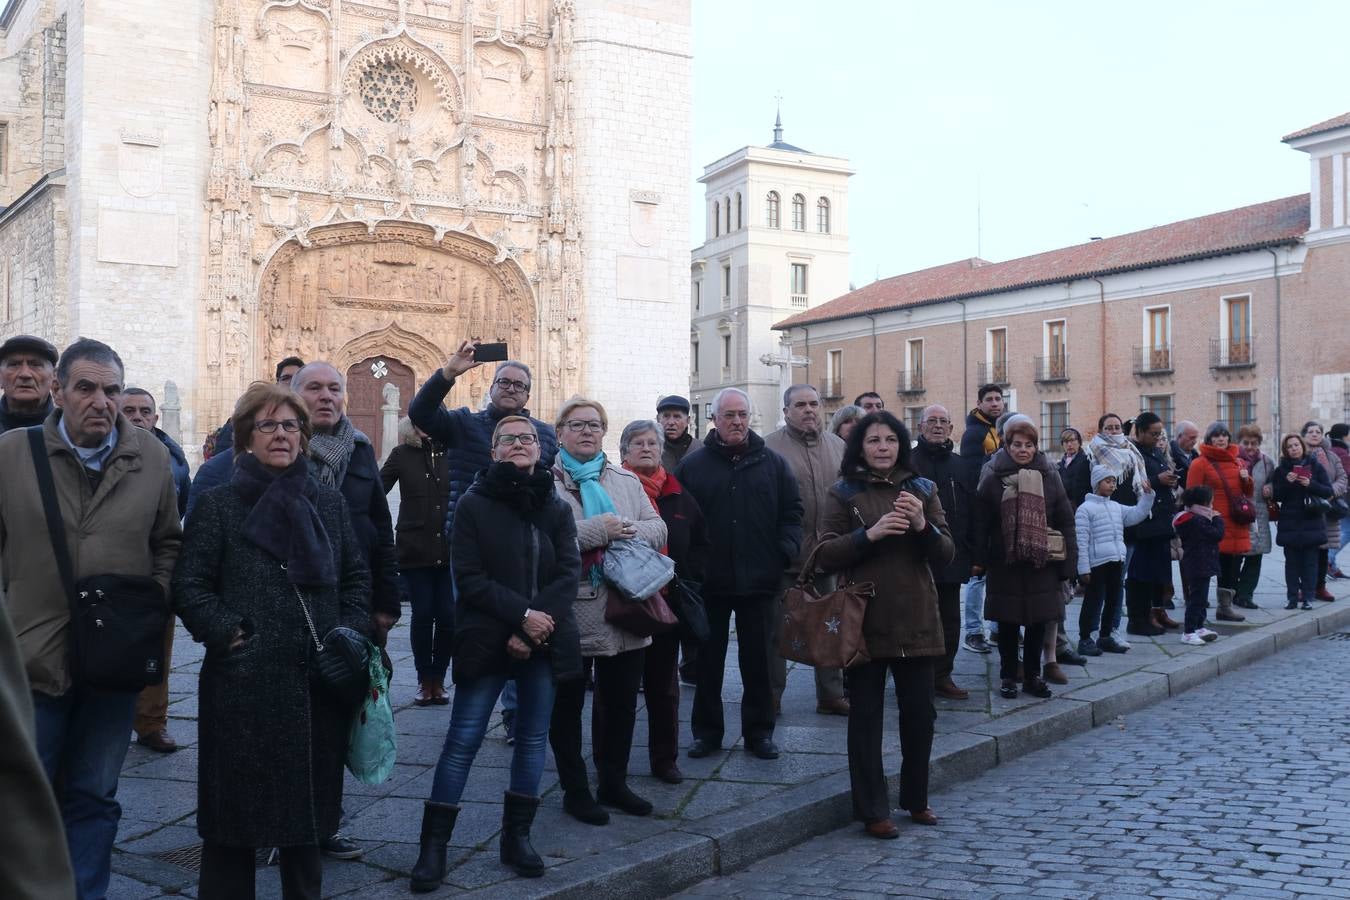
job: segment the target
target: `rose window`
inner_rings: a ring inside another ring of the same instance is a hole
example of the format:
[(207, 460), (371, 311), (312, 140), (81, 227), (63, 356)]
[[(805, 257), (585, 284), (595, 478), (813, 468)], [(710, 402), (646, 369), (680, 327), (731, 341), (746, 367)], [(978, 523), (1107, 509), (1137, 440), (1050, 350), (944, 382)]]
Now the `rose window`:
[(413, 74), (395, 61), (385, 60), (370, 64), (361, 75), (359, 82), (359, 93), (363, 106), (376, 118), (391, 124), (411, 117), (417, 102), (417, 83)]

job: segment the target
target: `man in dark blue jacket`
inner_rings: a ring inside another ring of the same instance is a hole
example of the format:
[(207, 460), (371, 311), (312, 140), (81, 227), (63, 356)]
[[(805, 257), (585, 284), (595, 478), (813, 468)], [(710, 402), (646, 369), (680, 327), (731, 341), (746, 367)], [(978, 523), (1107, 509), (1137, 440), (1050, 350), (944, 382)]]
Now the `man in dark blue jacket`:
[(490, 389), (488, 408), (476, 412), (466, 407), (450, 410), (444, 408), (442, 403), (458, 377), (483, 363), (473, 359), (478, 340), (464, 341), (443, 367), (432, 374), (409, 404), (408, 413), (413, 424), (429, 436), (447, 447), (450, 487), (447, 508), (446, 533), (451, 533), (455, 504), (471, 484), (478, 473), (488, 467), (491, 461), (491, 437), (497, 422), (507, 416), (528, 416), (538, 432), (540, 441), (540, 464), (551, 468), (557, 449), (557, 439), (553, 426), (530, 417), (527, 407), (532, 384), (530, 369), (523, 363), (512, 360), (498, 363)]
[(712, 403), (714, 426), (701, 447), (688, 453), (680, 465), (676, 476), (703, 509), (711, 546), (703, 587), (711, 634), (698, 656), (698, 681), (691, 718), (694, 739), (688, 752), (694, 758), (708, 756), (720, 747), (724, 732), (722, 689), (731, 615), (735, 613), (743, 691), (741, 715), (745, 749), (762, 759), (778, 758), (779, 751), (772, 739), (775, 721), (770, 672), (769, 643), (776, 606), (773, 601), (783, 574), (797, 559), (801, 543), (803, 507), (795, 477), (786, 460), (765, 446), (763, 439), (751, 430), (749, 397), (742, 391), (730, 387), (718, 393)]

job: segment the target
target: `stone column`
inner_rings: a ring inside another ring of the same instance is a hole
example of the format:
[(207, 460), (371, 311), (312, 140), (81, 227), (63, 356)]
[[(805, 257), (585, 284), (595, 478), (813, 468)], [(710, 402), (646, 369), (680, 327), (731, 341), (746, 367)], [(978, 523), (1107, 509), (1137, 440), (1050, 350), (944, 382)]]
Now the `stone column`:
[(380, 461), (382, 464), (399, 441), (398, 430), (400, 406), (399, 389), (394, 383), (385, 382), (382, 392), (383, 397), (382, 414), (382, 451), (380, 455)]
[(160, 413), (159, 427), (173, 440), (181, 444), (181, 426), (180, 422), (181, 404), (177, 384), (172, 380), (167, 380), (165, 384), (159, 409)]

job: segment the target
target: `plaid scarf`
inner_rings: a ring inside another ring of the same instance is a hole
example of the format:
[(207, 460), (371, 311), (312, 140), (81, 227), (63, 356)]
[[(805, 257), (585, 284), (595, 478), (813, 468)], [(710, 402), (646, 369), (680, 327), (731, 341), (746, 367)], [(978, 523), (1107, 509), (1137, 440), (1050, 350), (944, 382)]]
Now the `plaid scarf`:
[(351, 423), (347, 416), (342, 416), (337, 425), (331, 433), (315, 433), (309, 441), (309, 454), (314, 465), (315, 474), (321, 484), (340, 490), (358, 438), (369, 441)]
[(1029, 563), (1037, 567), (1043, 566), (1047, 559), (1047, 523), (1043, 480), (1040, 471), (1030, 468), (1020, 468), (1014, 473), (1003, 478), (1003, 491), (1000, 508), (1003, 541), (1006, 560), (1013, 563)]

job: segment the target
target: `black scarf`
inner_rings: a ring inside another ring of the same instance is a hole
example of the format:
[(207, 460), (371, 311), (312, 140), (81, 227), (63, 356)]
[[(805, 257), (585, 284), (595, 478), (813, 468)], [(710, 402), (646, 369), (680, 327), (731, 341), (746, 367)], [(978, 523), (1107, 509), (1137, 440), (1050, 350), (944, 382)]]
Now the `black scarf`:
[(545, 507), (554, 496), (554, 485), (552, 472), (548, 468), (538, 465), (528, 472), (522, 470), (513, 463), (505, 461), (491, 463), (489, 468), (479, 473), (471, 489), (476, 490), (511, 507), (521, 513), (535, 512)]
[(283, 561), (289, 581), (294, 584), (318, 587), (336, 585), (338, 581), (330, 538), (323, 525), (315, 505), (319, 491), (318, 483), (310, 474), (308, 461), (302, 456), (280, 473), (271, 473), (251, 452), (236, 456), (231, 484), (250, 510), (241, 528), (243, 537), (269, 554)]
[(736, 445), (730, 445), (724, 442), (717, 430), (711, 430), (705, 440), (705, 446), (725, 458), (734, 465), (752, 450), (751, 441), (752, 432), (747, 432), (746, 440)]
[(0, 395), (0, 432), (43, 424), (48, 416), (54, 408), (54, 402), (49, 398), (39, 411), (35, 413), (21, 413), (10, 409), (6, 398)]
[(935, 462), (941, 462), (950, 457), (953, 451), (953, 443), (949, 438), (941, 443), (933, 443), (919, 435), (915, 450), (922, 453)]

